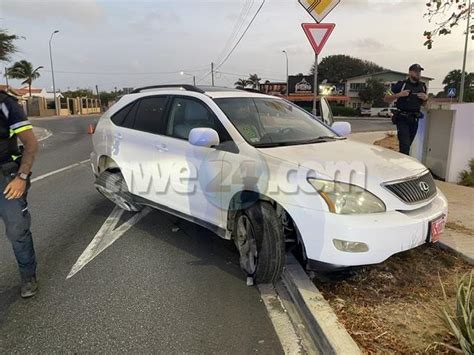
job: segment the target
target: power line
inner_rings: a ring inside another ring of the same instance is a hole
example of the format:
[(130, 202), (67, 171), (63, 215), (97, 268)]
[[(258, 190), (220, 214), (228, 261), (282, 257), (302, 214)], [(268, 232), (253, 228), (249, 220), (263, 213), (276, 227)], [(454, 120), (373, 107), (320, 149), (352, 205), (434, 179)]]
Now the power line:
[(239, 39), (234, 46), (227, 56), (224, 59), (216, 68), (216, 70), (220, 68), (229, 58), (232, 54), (243, 38), (260, 12), (264, 5), (266, 0), (263, 0), (261, 4), (257, 10), (255, 14), (249, 23)]
[[(264, 3), (265, 4), (266, 0), (263, 0), (261, 4), (254, 15), (244, 31), (237, 42), (235, 44), (231, 50), (221, 63), (218, 64), (215, 68), (215, 70), (219, 69), (230, 57), (237, 47), (242, 40), (245, 35), (248, 31), (251, 26), (263, 7)], [(198, 78), (198, 82), (203, 80), (211, 74), (211, 72), (209, 72), (199, 79)]]
[(221, 61), (225, 54), (236, 38), (238, 34), (243, 26), (244, 22), (252, 7), (255, 0), (246, 0), (238, 17), (233, 29), (222, 50), (215, 61), (217, 64)]
[[(67, 71), (55, 70), (55, 73), (69, 74), (98, 75), (156, 75), (175, 74), (179, 74), (184, 71), (191, 72), (199, 72), (207, 70), (208, 69), (193, 69), (195, 70), (189, 69), (185, 70), (161, 72), (89, 72), (71, 71)], [(47, 72), (51, 72), (51, 70), (47, 69), (42, 69)]]

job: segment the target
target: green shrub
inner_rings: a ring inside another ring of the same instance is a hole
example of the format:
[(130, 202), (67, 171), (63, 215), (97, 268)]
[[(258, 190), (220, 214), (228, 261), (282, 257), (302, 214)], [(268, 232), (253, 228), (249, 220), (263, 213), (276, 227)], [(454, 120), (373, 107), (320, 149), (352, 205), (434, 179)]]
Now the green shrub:
[(440, 316), (447, 330), (454, 335), (457, 341), (456, 346), (445, 344), (441, 344), (456, 352), (467, 354), (474, 354), (474, 293), (473, 272), (469, 274), (465, 274), (459, 281), (457, 286), (456, 299), (454, 307), (449, 303), (445, 289), (442, 283), (441, 283), (445, 305), (441, 311), (441, 315)]
[(347, 107), (339, 105), (331, 105), (331, 108), (334, 116), (348, 116), (352, 117), (357, 115), (357, 111), (354, 109), (350, 107)]
[(460, 181), (459, 184), (465, 186), (474, 187), (474, 159), (471, 159), (469, 163), (469, 167), (470, 171), (465, 170), (460, 173), (459, 176)]

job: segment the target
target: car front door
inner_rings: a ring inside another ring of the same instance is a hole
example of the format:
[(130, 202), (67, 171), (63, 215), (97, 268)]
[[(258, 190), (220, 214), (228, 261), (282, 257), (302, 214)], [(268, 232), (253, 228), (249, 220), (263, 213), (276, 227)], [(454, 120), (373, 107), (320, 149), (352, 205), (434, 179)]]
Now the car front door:
[(212, 128), (218, 132), (221, 144), (230, 142), (230, 137), (218, 119), (211, 110), (202, 100), (187, 96), (176, 96), (171, 99), (166, 127), (164, 135), (160, 137), (162, 151), (157, 152), (157, 158), (162, 169), (170, 172), (170, 187), (166, 196), (167, 201), (173, 201), (176, 210), (188, 216), (225, 228), (223, 209), (221, 207), (221, 177), (222, 161), (226, 152), (218, 147), (200, 147), (191, 145), (188, 141), (189, 132), (194, 128)]

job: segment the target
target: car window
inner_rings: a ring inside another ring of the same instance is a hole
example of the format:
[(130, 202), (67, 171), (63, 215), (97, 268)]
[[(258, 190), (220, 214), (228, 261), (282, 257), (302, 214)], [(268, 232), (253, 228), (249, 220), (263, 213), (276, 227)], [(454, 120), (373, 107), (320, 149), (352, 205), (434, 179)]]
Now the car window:
[(286, 101), (277, 99), (267, 98), (223, 98), (214, 100), (247, 142), (257, 147), (264, 147), (276, 145), (306, 144), (314, 140), (318, 140), (322, 137), (337, 137), (334, 133), (305, 111)]
[(133, 126), (135, 116), (137, 107), (138, 106), (137, 102), (133, 102), (120, 110), (113, 115), (112, 115), (111, 119), (113, 123), (119, 126), (128, 128), (132, 128)]
[(231, 140), (229, 135), (220, 122), (208, 107), (203, 103), (195, 99), (181, 97), (177, 97), (173, 101), (171, 105), (169, 117), (166, 129), (166, 135), (184, 140), (188, 139), (190, 131), (195, 128), (211, 128), (217, 131), (221, 143)]
[(168, 96), (159, 96), (157, 97), (150, 97), (144, 98), (139, 101), (134, 124), (133, 125), (134, 129), (142, 131), (151, 133), (158, 134), (162, 131), (165, 115), (166, 105), (168, 101)]

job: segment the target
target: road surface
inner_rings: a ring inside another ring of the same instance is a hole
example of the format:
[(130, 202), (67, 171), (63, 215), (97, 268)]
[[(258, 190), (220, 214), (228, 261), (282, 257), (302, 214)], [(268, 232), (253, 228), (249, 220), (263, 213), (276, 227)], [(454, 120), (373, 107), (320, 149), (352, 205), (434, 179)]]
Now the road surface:
[[(4, 235), (3, 224), (0, 241), (0, 353), (117, 353), (121, 352), (146, 353), (282, 353), (282, 348), (257, 289), (246, 286), (233, 245), (206, 230), (157, 211), (149, 213), (70, 279), (65, 279), (76, 261), (94, 238), (114, 207), (95, 191), (89, 164), (85, 163), (34, 182), (29, 195), (29, 202), (33, 220), (33, 231), (39, 266), (40, 292), (34, 299), (22, 300), (19, 296), (19, 283), (17, 269), (10, 245)], [(86, 134), (87, 125), (96, 121), (98, 117), (34, 120), (33, 124), (50, 130), (54, 135), (42, 142), (33, 178), (88, 159), (91, 148), (90, 136)], [(121, 220), (127, 220), (131, 215), (124, 215)]]

